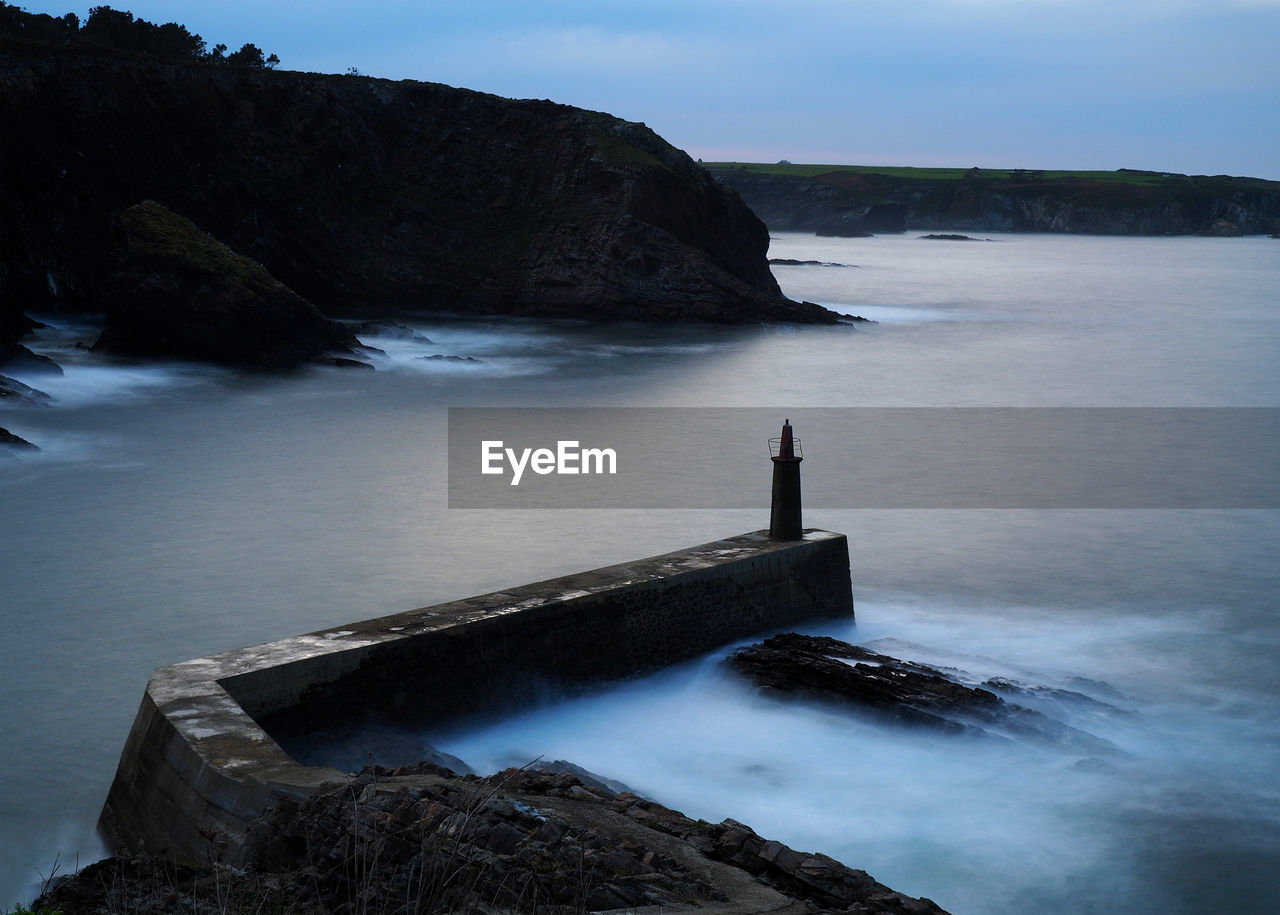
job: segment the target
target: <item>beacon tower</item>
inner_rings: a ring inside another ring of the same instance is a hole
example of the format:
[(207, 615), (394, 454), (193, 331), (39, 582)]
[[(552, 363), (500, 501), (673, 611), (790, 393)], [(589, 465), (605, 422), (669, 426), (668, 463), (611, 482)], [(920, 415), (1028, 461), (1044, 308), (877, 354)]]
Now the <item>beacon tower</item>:
[(778, 540), (803, 540), (800, 464), (803, 459), (800, 440), (794, 438), (791, 424), (786, 418), (779, 438), (769, 440), (773, 472), (771, 514), (769, 533), (771, 538)]

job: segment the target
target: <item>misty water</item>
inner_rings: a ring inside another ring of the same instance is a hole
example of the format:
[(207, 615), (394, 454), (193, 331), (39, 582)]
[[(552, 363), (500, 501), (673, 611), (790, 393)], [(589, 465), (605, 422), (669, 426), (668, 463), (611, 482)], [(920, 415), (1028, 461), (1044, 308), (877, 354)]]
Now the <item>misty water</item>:
[[(856, 327), (663, 328), (556, 322), (427, 319), (410, 323), (427, 339), (376, 337), (378, 372), (314, 369), (282, 377), (191, 366), (110, 363), (73, 346), (94, 330), (57, 317), (30, 345), (63, 363), (65, 376), (15, 375), (57, 398), (49, 407), (0, 406), (0, 425), (42, 446), (41, 454), (0, 463), (0, 905), (30, 896), (39, 873), (101, 855), (93, 827), (150, 671), (179, 660), (669, 550), (765, 526), (768, 515), (744, 510), (446, 510), (446, 407), (490, 405), (767, 407), (938, 406), (1280, 407), (1280, 243), (1275, 240), (996, 235), (979, 242), (924, 241), (913, 235), (844, 240), (787, 234), (775, 237), (771, 256), (849, 265), (774, 267), (785, 292), (880, 322)], [(911, 895), (927, 895), (955, 913), (1272, 912), (1280, 908), (1280, 620), (1280, 512), (1261, 510), (853, 510), (829, 507), (808, 489), (805, 523), (849, 534), (857, 621), (812, 629), (915, 660), (1048, 686), (1087, 684), (1129, 715), (1054, 709), (1064, 720), (1114, 742), (1126, 755), (1098, 763), (1060, 750), (910, 731), (754, 695), (712, 656), (596, 695), (424, 737), (480, 768), (565, 757), (696, 817), (738, 820), (800, 849), (825, 852)], [(815, 450), (804, 428), (806, 468), (824, 462), (860, 472), (855, 442)], [(716, 458), (671, 444), (672, 465), (692, 476), (715, 474)], [(762, 431), (759, 487), (768, 490), (768, 428)], [(476, 362), (419, 358), (434, 354), (473, 356)]]

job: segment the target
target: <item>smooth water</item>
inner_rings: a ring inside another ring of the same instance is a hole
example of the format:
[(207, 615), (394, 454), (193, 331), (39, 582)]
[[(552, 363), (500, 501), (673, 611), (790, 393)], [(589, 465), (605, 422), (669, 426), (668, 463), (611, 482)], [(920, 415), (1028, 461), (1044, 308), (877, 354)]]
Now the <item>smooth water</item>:
[[(58, 398), (49, 408), (0, 406), (0, 424), (42, 446), (42, 454), (0, 464), (0, 907), (30, 894), (38, 873), (95, 857), (94, 824), (148, 674), (160, 664), (668, 550), (764, 526), (755, 511), (447, 511), (445, 408), (477, 405), (820, 406), (1280, 406), (1280, 242), (1268, 239), (1133, 239), (1003, 234), (981, 242), (922, 241), (913, 235), (849, 240), (781, 235), (770, 254), (856, 267), (775, 266), (786, 293), (878, 320), (878, 325), (830, 328), (601, 328), (573, 322), (423, 320), (414, 326), (434, 342), (380, 337), (377, 373), (316, 369), (280, 378), (189, 366), (109, 364), (70, 345), (93, 331), (59, 322), (31, 345), (61, 360), (66, 376), (17, 375)], [(807, 491), (806, 523), (849, 533), (859, 620), (827, 631), (907, 657), (1057, 686), (1082, 676), (1111, 685), (1135, 717), (1072, 721), (1117, 743), (1129, 755), (1104, 767), (1058, 752), (894, 730), (755, 698), (710, 659), (518, 719), (434, 738), (475, 765), (564, 757), (619, 779), (692, 816), (737, 819), (800, 848), (825, 851), (903, 891), (931, 897), (953, 912), (1271, 912), (1280, 908), (1280, 622), (1280, 513), (1269, 511), (974, 510), (840, 511), (823, 508), (822, 492)], [(693, 475), (715, 473), (714, 455), (683, 454), (674, 442), (671, 454)], [(858, 471), (856, 446), (805, 457)], [(419, 359), (436, 353), (475, 356), (476, 362)]]

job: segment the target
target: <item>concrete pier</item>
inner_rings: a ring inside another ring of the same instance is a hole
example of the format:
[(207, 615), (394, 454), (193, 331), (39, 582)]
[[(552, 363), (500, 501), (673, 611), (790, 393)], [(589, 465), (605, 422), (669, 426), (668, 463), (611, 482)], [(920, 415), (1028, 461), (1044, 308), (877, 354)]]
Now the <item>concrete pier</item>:
[(416, 728), (475, 713), (510, 709), (647, 672), (702, 654), (735, 640), (812, 619), (853, 617), (848, 547), (844, 534), (808, 529), (799, 540), (781, 542), (759, 531), (675, 552), (188, 661), (160, 669), (150, 678), (101, 816), (101, 830), (112, 848), (163, 854), (185, 861), (243, 863), (251, 825), (279, 796), (304, 796), (321, 784), (345, 778), (336, 768), (302, 765), (281, 748), (282, 738), (368, 720)]

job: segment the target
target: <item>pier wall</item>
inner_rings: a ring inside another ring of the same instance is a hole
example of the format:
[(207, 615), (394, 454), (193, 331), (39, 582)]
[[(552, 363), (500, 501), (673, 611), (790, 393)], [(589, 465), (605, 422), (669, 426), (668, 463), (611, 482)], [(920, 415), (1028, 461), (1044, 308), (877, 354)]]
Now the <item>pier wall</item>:
[(346, 774), (328, 766), (302, 764), (282, 748), (298, 737), (372, 721), (420, 729), (460, 717), (509, 710), (647, 672), (703, 654), (735, 640), (817, 618), (853, 618), (848, 546), (843, 534), (810, 529), (801, 541), (774, 541), (763, 530), (657, 556), (325, 630), (161, 668), (150, 679), (101, 817), (102, 832), (113, 848), (167, 854), (182, 860), (242, 863), (252, 824), (278, 796), (303, 796), (322, 783), (342, 780)]

